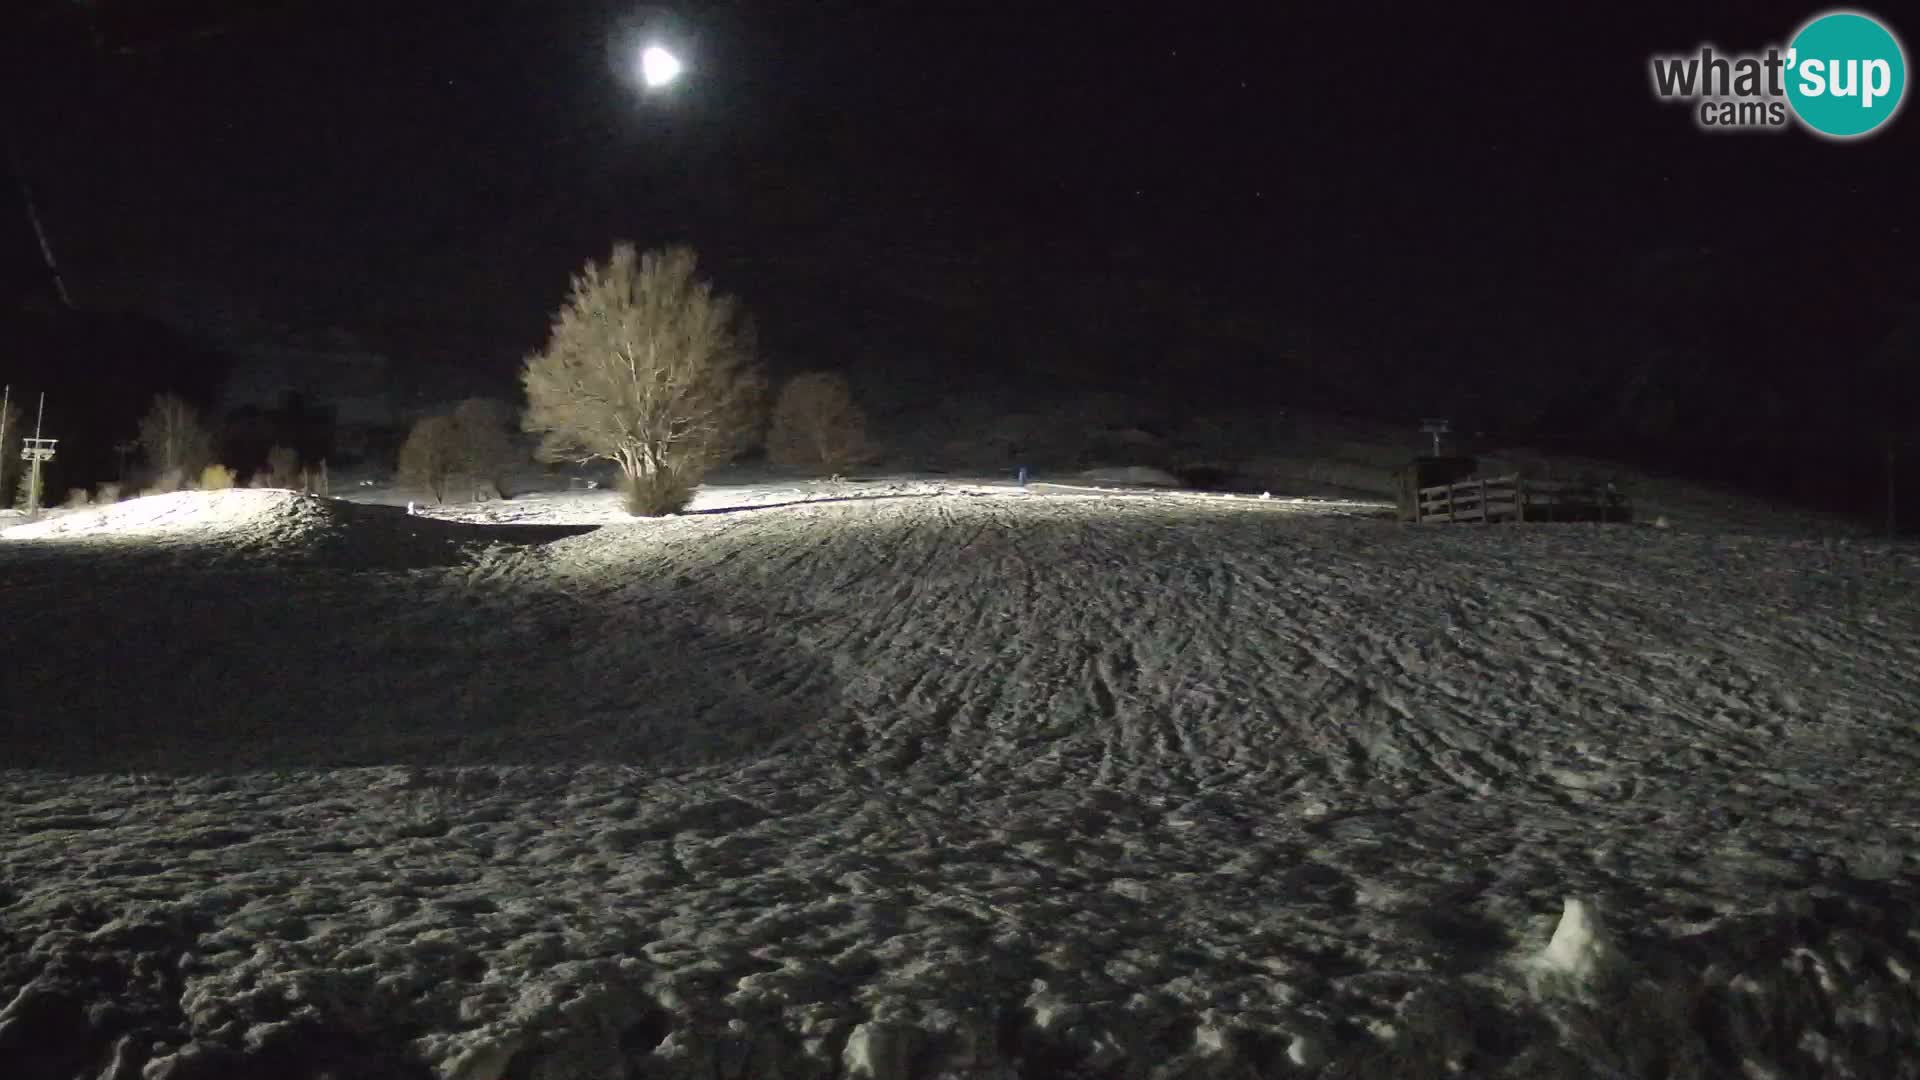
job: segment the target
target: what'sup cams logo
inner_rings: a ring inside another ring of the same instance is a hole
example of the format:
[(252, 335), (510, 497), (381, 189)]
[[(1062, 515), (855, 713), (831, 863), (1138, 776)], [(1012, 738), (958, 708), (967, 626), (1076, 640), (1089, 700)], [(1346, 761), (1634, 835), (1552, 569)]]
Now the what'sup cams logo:
[(1837, 140), (1864, 137), (1884, 128), (1901, 108), (1906, 82), (1905, 56), (1899, 41), (1885, 22), (1856, 11), (1834, 11), (1815, 17), (1800, 28), (1785, 47), (1774, 45), (1753, 53), (1727, 53), (1705, 45), (1694, 53), (1653, 56), (1649, 65), (1656, 97), (1689, 104), (1697, 126), (1707, 131), (1780, 130), (1795, 122), (1817, 135)]

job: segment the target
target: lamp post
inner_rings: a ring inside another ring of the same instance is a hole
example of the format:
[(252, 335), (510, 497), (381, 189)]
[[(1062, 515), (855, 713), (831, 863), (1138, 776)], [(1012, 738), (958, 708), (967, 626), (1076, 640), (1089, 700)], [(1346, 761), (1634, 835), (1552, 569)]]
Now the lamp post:
[[(10, 405), (10, 383), (0, 393), (0, 455), (4, 455), (6, 443), (6, 430)], [(0, 507), (4, 506), (7, 500), (4, 488), (4, 479), (7, 473), (4, 456), (0, 456)]]

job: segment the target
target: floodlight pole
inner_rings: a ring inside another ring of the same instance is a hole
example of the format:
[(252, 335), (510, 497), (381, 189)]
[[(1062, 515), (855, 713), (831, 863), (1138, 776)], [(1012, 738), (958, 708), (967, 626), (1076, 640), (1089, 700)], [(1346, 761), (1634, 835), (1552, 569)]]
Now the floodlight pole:
[(35, 436), (30, 448), (26, 453), (31, 454), (28, 511), (29, 520), (37, 518), (39, 499), (40, 475), (40, 458), (37, 452), (44, 418), (44, 391), (41, 391), (36, 419)]

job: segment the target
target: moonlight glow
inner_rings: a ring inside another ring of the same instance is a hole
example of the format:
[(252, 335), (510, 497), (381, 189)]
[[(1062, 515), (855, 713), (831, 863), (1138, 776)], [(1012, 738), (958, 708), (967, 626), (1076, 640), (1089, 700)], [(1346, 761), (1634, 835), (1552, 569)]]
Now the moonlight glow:
[(651, 89), (661, 88), (673, 82), (682, 72), (683, 66), (677, 57), (661, 46), (653, 45), (645, 48), (641, 53), (640, 64), (641, 75), (646, 86)]

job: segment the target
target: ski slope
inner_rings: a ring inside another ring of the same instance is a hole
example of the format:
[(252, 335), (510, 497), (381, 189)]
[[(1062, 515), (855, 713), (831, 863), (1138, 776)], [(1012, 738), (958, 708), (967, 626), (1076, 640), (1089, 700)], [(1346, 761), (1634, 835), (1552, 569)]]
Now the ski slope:
[[(1619, 526), (1405, 527), (1364, 504), (913, 482), (783, 497), (709, 491), (697, 514), (621, 523), (604, 491), (433, 514), (255, 491), (160, 496), (0, 531), (0, 1073), (11, 1076), (437, 1076), (460, 1080), (641, 1076), (1650, 1076), (1637, 1036), (1658, 1029), (1673, 1075), (1914, 1076), (1920, 935), (1914, 891), (1920, 836), (1920, 615), (1912, 550), (1868, 543)], [(1679, 994), (1683, 1029), (1616, 1027)]]

